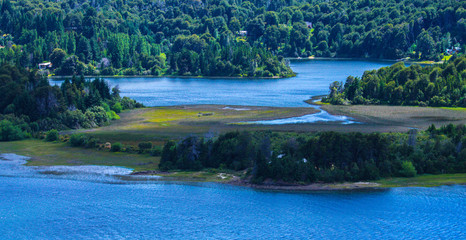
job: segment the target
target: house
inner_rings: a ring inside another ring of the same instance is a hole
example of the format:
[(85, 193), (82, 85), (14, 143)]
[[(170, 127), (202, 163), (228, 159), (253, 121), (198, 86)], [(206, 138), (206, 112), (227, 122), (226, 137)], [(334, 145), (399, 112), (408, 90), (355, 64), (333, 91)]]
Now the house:
[(248, 36), (248, 31), (238, 31), (237, 34), (238, 36), (242, 36), (243, 37)]
[(454, 47), (450, 49), (446, 49), (445, 53), (449, 55), (456, 54), (454, 53), (459, 53), (461, 52), (461, 48), (459, 47)]
[(41, 70), (46, 70), (44, 69), (50, 68), (52, 67), (52, 63), (51, 62), (47, 62), (45, 63), (40, 63), (38, 64), (38, 68)]
[(312, 29), (312, 22), (305, 22), (307, 26), (307, 28)]

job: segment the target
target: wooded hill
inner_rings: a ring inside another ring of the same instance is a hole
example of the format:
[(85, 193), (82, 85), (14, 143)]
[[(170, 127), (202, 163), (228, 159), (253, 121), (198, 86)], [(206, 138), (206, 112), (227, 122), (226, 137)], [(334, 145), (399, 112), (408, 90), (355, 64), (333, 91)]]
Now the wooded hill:
[(60, 130), (65, 129), (91, 128), (108, 124), (114, 119), (119, 119), (118, 113), (125, 109), (130, 109), (143, 106), (128, 97), (120, 98), (118, 87), (111, 90), (106, 81), (98, 78), (88, 81), (81, 77), (75, 77), (65, 80), (60, 86), (51, 86), (46, 78), (34, 72), (19, 69), (10, 65), (1, 65), (0, 70), (0, 103), (0, 141), (4, 141), (21, 139), (30, 135), (38, 134), (42, 131), (54, 129)]
[(361, 78), (352, 76), (348, 77), (345, 83), (334, 82), (330, 86), (330, 94), (321, 101), (336, 104), (379, 104), (429, 106), (440, 107), (445, 106), (466, 107), (466, 56), (456, 58), (452, 58), (446, 64), (422, 66), (416, 64), (406, 67), (404, 63), (400, 62), (389, 67), (385, 67), (378, 70), (366, 71)]
[(53, 73), (62, 75), (83, 74), (127, 74), (214, 76), (246, 76), (251, 77), (294, 76), (284, 57), (363, 57), (396, 59), (404, 57), (439, 60), (447, 49), (463, 52), (466, 36), (466, 1), (422, 0), (366, 0), (352, 1), (332, 0), (328, 1), (312, 0), (165, 0), (66, 0), (59, 1), (29, 0), (20, 1), (1, 0), (0, 5), (0, 61), (14, 63), (22, 66), (36, 68), (39, 63), (51, 60)]

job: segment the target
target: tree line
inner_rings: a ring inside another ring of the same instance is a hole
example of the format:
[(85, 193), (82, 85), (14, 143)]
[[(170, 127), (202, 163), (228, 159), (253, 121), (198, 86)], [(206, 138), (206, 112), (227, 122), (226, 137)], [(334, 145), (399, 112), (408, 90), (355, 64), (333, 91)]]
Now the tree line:
[(439, 107), (443, 106), (466, 107), (466, 56), (456, 57), (452, 57), (447, 63), (436, 65), (421, 66), (416, 64), (406, 67), (404, 63), (400, 62), (389, 67), (385, 67), (378, 70), (366, 71), (361, 78), (357, 77), (349, 76), (344, 84), (339, 82), (335, 82), (330, 85), (330, 94), (321, 101), (336, 104), (379, 104), (402, 105), (430, 106)]
[(66, 80), (59, 86), (51, 86), (47, 79), (35, 71), (30, 71), (6, 64), (2, 64), (0, 68), (0, 110), (0, 126), (1, 136), (0, 141), (16, 140), (45, 131), (53, 129), (67, 129), (90, 128), (109, 124), (110, 120), (119, 119), (118, 113), (125, 109), (130, 109), (143, 106), (128, 97), (120, 98), (118, 87), (111, 90), (105, 79), (84, 80), (84, 77), (74, 77)]
[(383, 0), (332, 1), (304, 0), (169, 0), (165, 1), (141, 0), (75, 0), (53, 1), (29, 0), (21, 1), (1, 0), (0, 5), (0, 61), (35, 68), (39, 62), (49, 61), (53, 62), (52, 73), (60, 75), (86, 74), (123, 75), (156, 75), (285, 77), (294, 75), (284, 57), (363, 57), (396, 59), (406, 57), (414, 59), (442, 59), (447, 48), (462, 47), (464, 53), (464, 42), (466, 38), (466, 3), (462, 1)]
[(160, 170), (199, 170), (207, 168), (218, 168), (247, 172), (247, 177), (253, 182), (260, 183), (266, 180), (282, 181), (292, 183), (331, 182), (373, 180), (385, 177), (393, 177), (398, 176), (409, 177), (419, 174), (432, 174), (466, 172), (466, 127), (462, 125), (449, 125), (437, 129), (434, 125), (424, 132), (412, 130), (407, 133), (370, 133), (372, 134), (325, 132), (310, 134), (258, 132), (232, 132), (221, 135), (217, 138), (208, 139), (192, 136), (178, 142), (170, 141), (166, 143), (163, 149), (159, 166)]

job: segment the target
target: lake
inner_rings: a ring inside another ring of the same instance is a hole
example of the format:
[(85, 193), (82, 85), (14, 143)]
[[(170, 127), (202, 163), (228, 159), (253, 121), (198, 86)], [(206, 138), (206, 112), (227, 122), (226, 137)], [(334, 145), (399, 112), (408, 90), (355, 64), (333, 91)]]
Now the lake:
[[(213, 183), (195, 183), (167, 182), (157, 178), (131, 178), (126, 176), (131, 170), (123, 168), (95, 166), (75, 167), (24, 167), (25, 159), (15, 155), (3, 155), (10, 160), (0, 160), (0, 239), (176, 239), (436, 239), (466, 239), (466, 186), (448, 186), (429, 188), (397, 188), (373, 191), (291, 193), (262, 191)], [(348, 75), (362, 76), (363, 71), (389, 65), (388, 62), (354, 61), (316, 61), (293, 61), (291, 65), (298, 74), (296, 78), (255, 80), (249, 79), (121, 78), (107, 78), (112, 86), (119, 85), (123, 96), (131, 97), (149, 106), (164, 106), (186, 104), (211, 104), (307, 107), (303, 101), (312, 96), (326, 94), (330, 83), (334, 81), (344, 81)], [(61, 81), (52, 81), (58, 85)]]
[[(392, 65), (393, 61), (343, 60), (322, 60), (292, 60), (290, 66), (298, 75), (292, 78), (278, 79), (199, 78), (133, 77), (105, 78), (111, 87), (118, 86), (121, 92), (121, 96), (127, 96), (147, 106), (167, 106), (193, 104), (215, 104), (261, 106), (288, 107), (313, 107), (319, 109), (319, 113), (289, 118), (250, 122), (248, 124), (263, 124), (268, 125), (325, 122), (335, 121), (344, 124), (355, 124), (354, 119), (344, 116), (334, 116), (322, 110), (317, 106), (312, 106), (304, 102), (314, 96), (329, 94), (329, 84), (335, 81), (344, 82), (349, 75), (361, 77), (365, 70), (371, 70)], [(52, 79), (51, 84), (59, 85), (64, 81), (59, 79)]]
[[(105, 78), (112, 87), (118, 85), (121, 91), (121, 96), (130, 97), (147, 106), (168, 106), (190, 104), (214, 104), (237, 105), (264, 106), (289, 107), (301, 107), (310, 105), (303, 102), (313, 96), (328, 94), (330, 82), (339, 81), (344, 82), (349, 75), (360, 76), (367, 70), (376, 69), (393, 64), (393, 62), (383, 61), (337, 60), (302, 60), (300, 61), (291, 61), (291, 68), (298, 73), (297, 77), (284, 79), (245, 79), (223, 78), (151, 78), (137, 77)], [(62, 81), (52, 80), (52, 84), (61, 84)]]
[(183, 183), (155, 181), (147, 179), (124, 180), (112, 174), (126, 174), (127, 170), (110, 167), (105, 171), (97, 171), (93, 168), (54, 168), (52, 175), (47, 167), (26, 167), (21, 165), (25, 161), (16, 155), (2, 155), (10, 161), (0, 160), (0, 239), (278, 239), (466, 239), (466, 203), (466, 186), (449, 186), (429, 188), (398, 188), (381, 191), (292, 193), (258, 191), (246, 188), (210, 183)]

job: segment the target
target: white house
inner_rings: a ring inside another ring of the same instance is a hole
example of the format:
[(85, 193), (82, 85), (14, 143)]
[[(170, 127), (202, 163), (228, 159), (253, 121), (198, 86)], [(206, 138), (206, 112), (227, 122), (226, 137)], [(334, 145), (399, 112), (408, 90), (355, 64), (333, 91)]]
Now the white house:
[(40, 63), (38, 64), (38, 68), (41, 70), (46, 70), (44, 69), (50, 68), (52, 67), (52, 63), (51, 62), (47, 62), (45, 63)]

